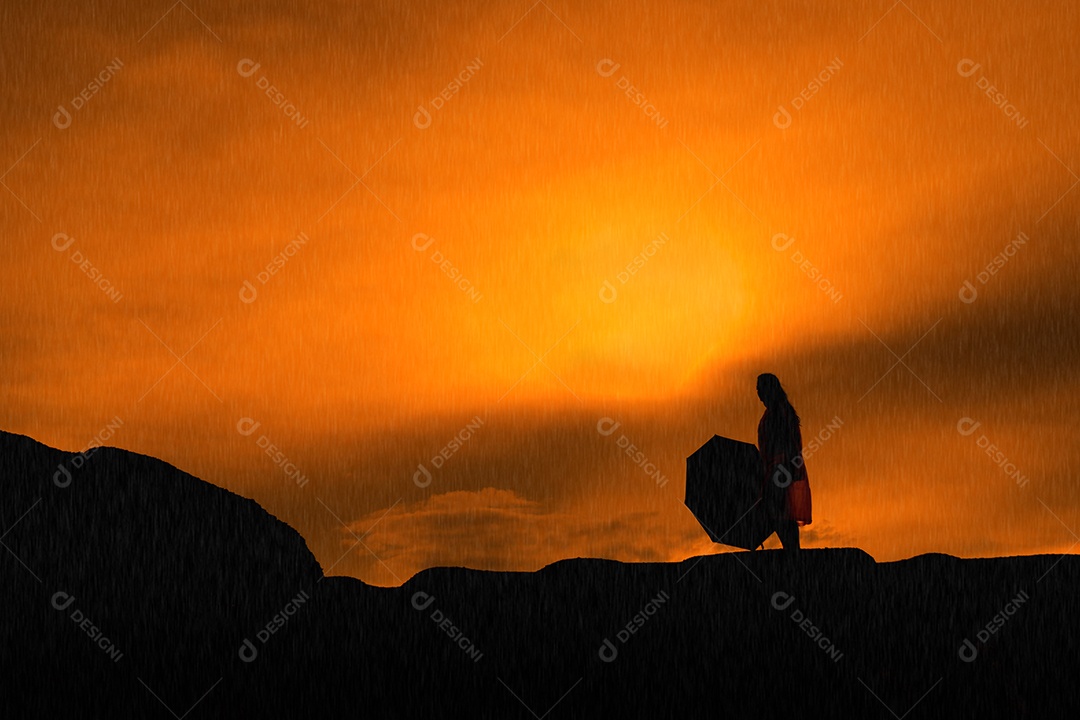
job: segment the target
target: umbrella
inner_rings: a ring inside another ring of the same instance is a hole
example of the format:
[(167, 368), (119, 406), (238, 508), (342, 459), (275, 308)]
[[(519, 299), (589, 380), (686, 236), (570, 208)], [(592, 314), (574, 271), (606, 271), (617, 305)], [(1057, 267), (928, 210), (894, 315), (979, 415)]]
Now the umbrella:
[(687, 458), (685, 503), (714, 542), (752, 550), (761, 545), (775, 529), (769, 517), (765, 503), (759, 500), (761, 492), (761, 460), (758, 450), (754, 445), (715, 435)]

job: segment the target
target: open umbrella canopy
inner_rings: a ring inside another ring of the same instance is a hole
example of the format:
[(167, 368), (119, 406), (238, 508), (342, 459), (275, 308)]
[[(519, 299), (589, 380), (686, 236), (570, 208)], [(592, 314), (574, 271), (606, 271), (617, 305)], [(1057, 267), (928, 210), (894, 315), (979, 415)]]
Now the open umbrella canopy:
[(765, 503), (759, 500), (761, 492), (761, 460), (758, 450), (754, 445), (715, 435), (687, 459), (685, 503), (714, 542), (752, 550), (761, 545), (774, 529), (768, 515)]

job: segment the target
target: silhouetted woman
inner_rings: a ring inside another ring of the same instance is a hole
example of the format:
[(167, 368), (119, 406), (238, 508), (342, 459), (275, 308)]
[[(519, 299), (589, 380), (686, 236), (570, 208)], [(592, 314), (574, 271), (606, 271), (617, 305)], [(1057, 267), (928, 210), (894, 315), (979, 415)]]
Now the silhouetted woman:
[(757, 377), (757, 392), (766, 409), (758, 425), (758, 444), (763, 464), (762, 499), (774, 524), (775, 530), (785, 550), (796, 552), (799, 548), (799, 526), (811, 524), (811, 504), (808, 476), (803, 462), (800, 420), (776, 376), (768, 372)]

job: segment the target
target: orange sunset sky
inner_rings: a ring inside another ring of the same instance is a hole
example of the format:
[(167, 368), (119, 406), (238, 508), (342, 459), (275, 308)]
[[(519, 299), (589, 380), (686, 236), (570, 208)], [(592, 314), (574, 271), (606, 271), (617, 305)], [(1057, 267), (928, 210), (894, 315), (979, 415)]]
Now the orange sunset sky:
[(219, 2), (11, 3), (0, 9), (3, 101), (0, 427), (75, 452), (96, 441), (157, 457), (259, 503), (302, 533), (326, 572), (394, 586), (427, 566), (531, 570), (565, 557), (667, 562), (718, 550), (683, 504), (685, 458), (715, 433), (754, 443), (762, 407), (753, 390), (757, 373), (776, 372), (802, 418), (815, 511), (803, 547), (858, 546), (884, 562), (928, 552), (980, 556), (1075, 552), (1080, 530), (1078, 369), (1080, 118), (1080, 7), (1071, 2), (583, 2)]

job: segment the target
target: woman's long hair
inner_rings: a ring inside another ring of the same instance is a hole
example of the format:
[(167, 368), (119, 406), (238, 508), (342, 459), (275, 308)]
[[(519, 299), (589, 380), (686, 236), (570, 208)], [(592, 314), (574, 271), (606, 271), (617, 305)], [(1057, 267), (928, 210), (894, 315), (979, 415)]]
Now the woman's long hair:
[(775, 411), (777, 416), (793, 419), (795, 427), (799, 427), (801, 423), (799, 416), (791, 404), (786, 393), (777, 377), (771, 373), (763, 373), (758, 376), (757, 380), (762, 393), (767, 401), (767, 407)]

